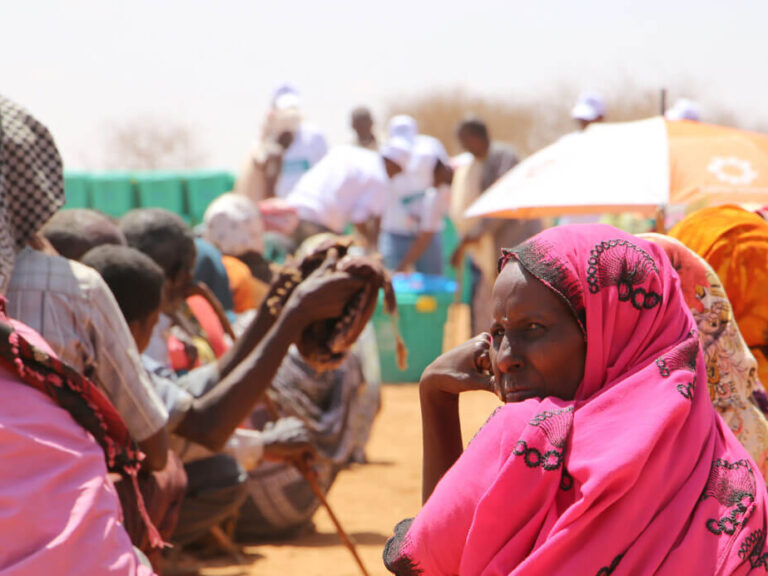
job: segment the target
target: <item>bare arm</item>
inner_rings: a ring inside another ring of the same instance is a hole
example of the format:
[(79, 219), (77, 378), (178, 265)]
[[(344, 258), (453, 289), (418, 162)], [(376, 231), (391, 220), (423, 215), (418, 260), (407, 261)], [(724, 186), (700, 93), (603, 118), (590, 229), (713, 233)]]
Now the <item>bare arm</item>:
[(439, 357), (424, 371), (420, 383), (420, 395), (422, 415), (423, 457), (422, 499), (425, 503), (439, 481), (462, 454), (463, 446), (458, 408), (459, 396), (461, 392), (472, 390), (485, 390), (494, 392), (494, 387), (488, 370), (490, 366), (488, 356), (490, 337), (486, 334), (481, 334)]
[(235, 429), (251, 412), (255, 404), (259, 401), (270, 384), (290, 345), (300, 333), (302, 325), (300, 320), (294, 312), (282, 315), (252, 352), (241, 362), (233, 367), (217, 386), (201, 398), (197, 398), (177, 428), (176, 433), (188, 439), (203, 445), (218, 452)]
[(236, 346), (231, 354), (222, 359), (222, 379), (211, 391), (196, 400), (177, 428), (176, 433), (218, 452), (235, 429), (250, 413), (256, 403), (260, 401), (278, 369), (289, 347), (300, 335), (307, 325), (318, 320), (340, 316), (349, 300), (362, 286), (362, 281), (343, 273), (312, 276), (297, 287), (276, 321), (268, 314), (260, 314), (246, 332), (241, 340), (245, 341), (242, 347)]
[(146, 456), (142, 464), (142, 469), (156, 471), (164, 469), (167, 463), (167, 458), (169, 447), (169, 438), (167, 430), (164, 426), (152, 436), (140, 442), (137, 442), (138, 446)]
[(381, 219), (378, 217), (373, 217), (366, 221), (353, 224), (358, 235), (364, 239), (369, 249), (375, 251), (377, 248)]
[(423, 378), (420, 385), (420, 393), (422, 424), (423, 447), (422, 490), (422, 502), (426, 502), (440, 479), (460, 457), (463, 451), (463, 446), (458, 407), (458, 395), (443, 392), (431, 384), (427, 384)]
[(265, 184), (264, 199), (273, 198), (275, 195), (275, 191), (276, 185), (281, 173), (282, 167), (282, 155), (278, 154), (269, 154), (264, 165), (264, 178)]

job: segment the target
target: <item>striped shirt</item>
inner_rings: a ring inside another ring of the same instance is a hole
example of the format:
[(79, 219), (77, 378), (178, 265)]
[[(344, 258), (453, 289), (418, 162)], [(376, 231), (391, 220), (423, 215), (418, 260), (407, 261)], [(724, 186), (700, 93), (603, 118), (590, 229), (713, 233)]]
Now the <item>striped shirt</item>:
[(9, 316), (26, 324), (41, 334), (60, 358), (93, 381), (106, 394), (125, 421), (130, 432), (137, 441), (143, 441), (152, 436), (166, 425), (168, 414), (142, 364), (138, 350), (120, 309), (109, 288), (97, 272), (77, 262), (25, 248), (17, 256), (9, 287), (6, 294), (8, 300), (7, 311)]

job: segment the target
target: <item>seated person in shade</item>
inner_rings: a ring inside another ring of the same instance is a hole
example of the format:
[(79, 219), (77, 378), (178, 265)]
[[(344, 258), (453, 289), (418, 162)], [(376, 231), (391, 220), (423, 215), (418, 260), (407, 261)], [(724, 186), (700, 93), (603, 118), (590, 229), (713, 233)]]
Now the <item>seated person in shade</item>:
[[(153, 571), (141, 563), (121, 522), (122, 515), (113, 484), (107, 474), (107, 441), (112, 441), (110, 460), (128, 464), (135, 458), (122, 421), (99, 391), (56, 361), (56, 355), (39, 334), (6, 315), (3, 296), (13, 269), (17, 249), (28, 244), (43, 223), (65, 202), (61, 159), (48, 129), (18, 105), (0, 95), (0, 295), (0, 420), (0, 574), (7, 576), (49, 575), (72, 576), (91, 574), (122, 576), (151, 576)], [(109, 426), (104, 425), (106, 413), (110, 413)]]
[[(296, 346), (291, 346), (268, 390), (269, 411), (266, 403), (256, 407), (250, 417), (250, 424), (259, 430), (270, 420), (279, 422), (295, 417), (305, 423), (317, 455), (314, 467), (321, 487), (328, 492), (339, 472), (352, 462), (365, 462), (365, 450), (372, 426), (381, 405), (379, 357), (374, 335), (370, 324), (345, 356), (340, 365), (330, 369), (307, 360)], [(240, 510), (236, 526), (236, 538), (248, 542), (296, 535), (313, 530), (312, 518), (320, 503), (311, 487), (295, 467), (284, 461), (272, 461), (248, 471), (248, 497)], [(296, 258), (303, 259), (324, 243), (342, 239), (323, 234), (307, 239), (296, 252)]]
[(192, 229), (177, 215), (164, 209), (136, 209), (123, 216), (119, 223), (129, 245), (150, 256), (164, 271), (165, 277), (162, 310), (149, 346), (144, 354), (177, 371), (184, 371), (214, 362), (223, 354), (227, 346), (216, 344), (223, 339), (224, 329), (221, 323), (208, 324), (207, 330), (201, 325), (216, 316), (213, 306), (208, 303), (201, 303), (207, 309), (201, 319), (200, 310), (193, 310), (188, 299), (193, 292), (193, 273), (196, 260), (196, 248)]
[[(290, 457), (307, 451), (309, 447), (303, 428), (288, 420), (261, 433), (236, 430), (268, 388), (291, 344), (308, 324), (321, 319), (339, 316), (350, 296), (360, 288), (360, 283), (345, 274), (337, 273), (320, 278), (311, 278), (301, 284), (290, 298), (283, 312), (274, 322), (268, 317), (257, 318), (233, 347), (219, 362), (197, 369), (178, 379), (161, 366), (151, 365), (157, 387), (169, 410), (169, 428), (175, 436), (173, 446), (187, 463), (190, 491), (183, 505), (175, 540), (183, 543), (203, 534), (208, 526), (227, 517), (237, 510), (245, 495), (242, 490), (242, 472), (232, 458), (222, 454), (209, 458), (210, 454), (226, 447), (252, 466), (262, 457)], [(86, 254), (83, 261), (101, 273), (108, 285), (112, 287), (138, 346), (141, 350), (148, 344), (160, 311), (165, 276), (161, 268), (142, 252), (126, 247), (102, 246)], [(209, 487), (212, 482), (218, 489), (215, 494)]]
[(124, 236), (117, 226), (115, 220), (103, 213), (90, 209), (68, 209), (57, 212), (42, 228), (40, 232), (47, 239), (60, 255), (71, 260), (79, 261), (83, 255), (92, 248), (104, 244), (126, 245), (126, 241)]
[[(606, 225), (554, 227), (503, 253), (493, 291), (493, 315), (489, 331), (443, 355), (424, 371), (420, 384), (424, 441), (423, 508), (414, 521), (401, 523), (385, 551), (385, 563), (394, 574), (598, 574), (746, 574), (766, 561), (764, 530), (768, 521), (767, 495), (756, 464), (714, 410), (707, 386), (707, 370), (695, 323), (685, 301), (675, 269), (661, 247)], [(472, 389), (496, 393), (504, 402), (464, 450), (457, 411), (459, 394)]]
[[(214, 200), (208, 207), (203, 218), (203, 237), (221, 251), (223, 263), (229, 279), (229, 284), (234, 300), (234, 312), (241, 313), (259, 307), (268, 290), (271, 279), (271, 271), (267, 262), (262, 256), (264, 249), (264, 229), (259, 209), (245, 196), (228, 192)], [(260, 260), (262, 264), (261, 278), (255, 277), (247, 261), (256, 265)]]
[[(278, 418), (277, 424), (294, 416), (307, 425), (312, 444), (319, 455), (314, 467), (317, 472), (320, 485), (327, 492), (340, 471), (346, 467), (355, 456), (357, 450), (364, 447), (367, 436), (363, 438), (354, 420), (367, 408), (363, 405), (367, 384), (364, 379), (360, 361), (354, 353), (349, 353), (340, 367), (327, 371), (319, 371), (307, 363), (296, 347), (292, 345), (274, 378), (268, 394), (276, 414), (269, 414), (263, 406), (257, 407), (251, 416), (251, 424), (259, 430), (266, 421)], [(249, 495), (238, 514), (236, 535), (239, 540), (250, 541), (292, 536), (313, 529), (312, 518), (320, 503), (301, 473), (288, 461), (271, 461), (249, 471), (247, 484)]]

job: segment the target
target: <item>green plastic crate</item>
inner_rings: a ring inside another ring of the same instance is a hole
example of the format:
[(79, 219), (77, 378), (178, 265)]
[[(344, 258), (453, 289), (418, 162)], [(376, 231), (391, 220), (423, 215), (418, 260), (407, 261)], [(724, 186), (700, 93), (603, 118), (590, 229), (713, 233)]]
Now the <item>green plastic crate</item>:
[(132, 177), (129, 173), (114, 172), (110, 173), (93, 174), (90, 179), (91, 197), (91, 207), (114, 217), (120, 217), (127, 212), (138, 207)]
[(183, 217), (187, 216), (187, 210), (182, 179), (177, 173), (156, 171), (137, 173), (133, 176), (138, 196), (139, 206), (143, 208), (162, 208), (175, 213)]
[(66, 202), (62, 208), (64, 209), (89, 208), (90, 204), (89, 192), (90, 186), (90, 177), (87, 173), (71, 172), (66, 172), (64, 176)]
[(449, 306), (453, 301), (453, 295), (449, 293), (418, 294), (412, 293), (397, 293), (399, 319), (399, 329), (408, 350), (408, 365), (405, 371), (400, 371), (397, 366), (396, 357), (396, 346), (391, 318), (383, 312), (381, 298), (372, 319), (376, 335), (380, 358), (382, 381), (391, 383), (418, 382), (424, 369), (442, 353), (443, 332)]
[(189, 173), (184, 176), (187, 202), (189, 210), (189, 216), (194, 224), (200, 223), (209, 204), (216, 198), (222, 194), (231, 191), (233, 186), (234, 180), (230, 173), (221, 171), (210, 171), (208, 172), (199, 172)]

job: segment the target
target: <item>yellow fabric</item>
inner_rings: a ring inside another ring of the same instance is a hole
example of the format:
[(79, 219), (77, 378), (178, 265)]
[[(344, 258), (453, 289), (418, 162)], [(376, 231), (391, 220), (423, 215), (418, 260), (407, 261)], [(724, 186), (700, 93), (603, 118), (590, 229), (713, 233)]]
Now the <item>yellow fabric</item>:
[(234, 303), (234, 312), (241, 313), (258, 307), (266, 294), (268, 287), (265, 283), (253, 277), (248, 266), (237, 258), (232, 256), (222, 255), (222, 261), (226, 269), (232, 294)]
[[(481, 185), (483, 170), (483, 162), (474, 159), (470, 164), (457, 168), (454, 174), (451, 193), (450, 216), (459, 235), (462, 236), (482, 225), (482, 218), (465, 218), (464, 213), (467, 209), (481, 193)], [(481, 235), (479, 241), (467, 248), (467, 253), (481, 271), (483, 275), (491, 281), (495, 278), (498, 255), (496, 253), (494, 239), (491, 233)]]
[(760, 380), (768, 383), (768, 360), (765, 355), (768, 348), (768, 223), (759, 216), (735, 205), (726, 205), (702, 209), (685, 218), (670, 231), (670, 235), (678, 239), (704, 258), (712, 267), (721, 280), (733, 308), (733, 313), (744, 338), (758, 362)]

